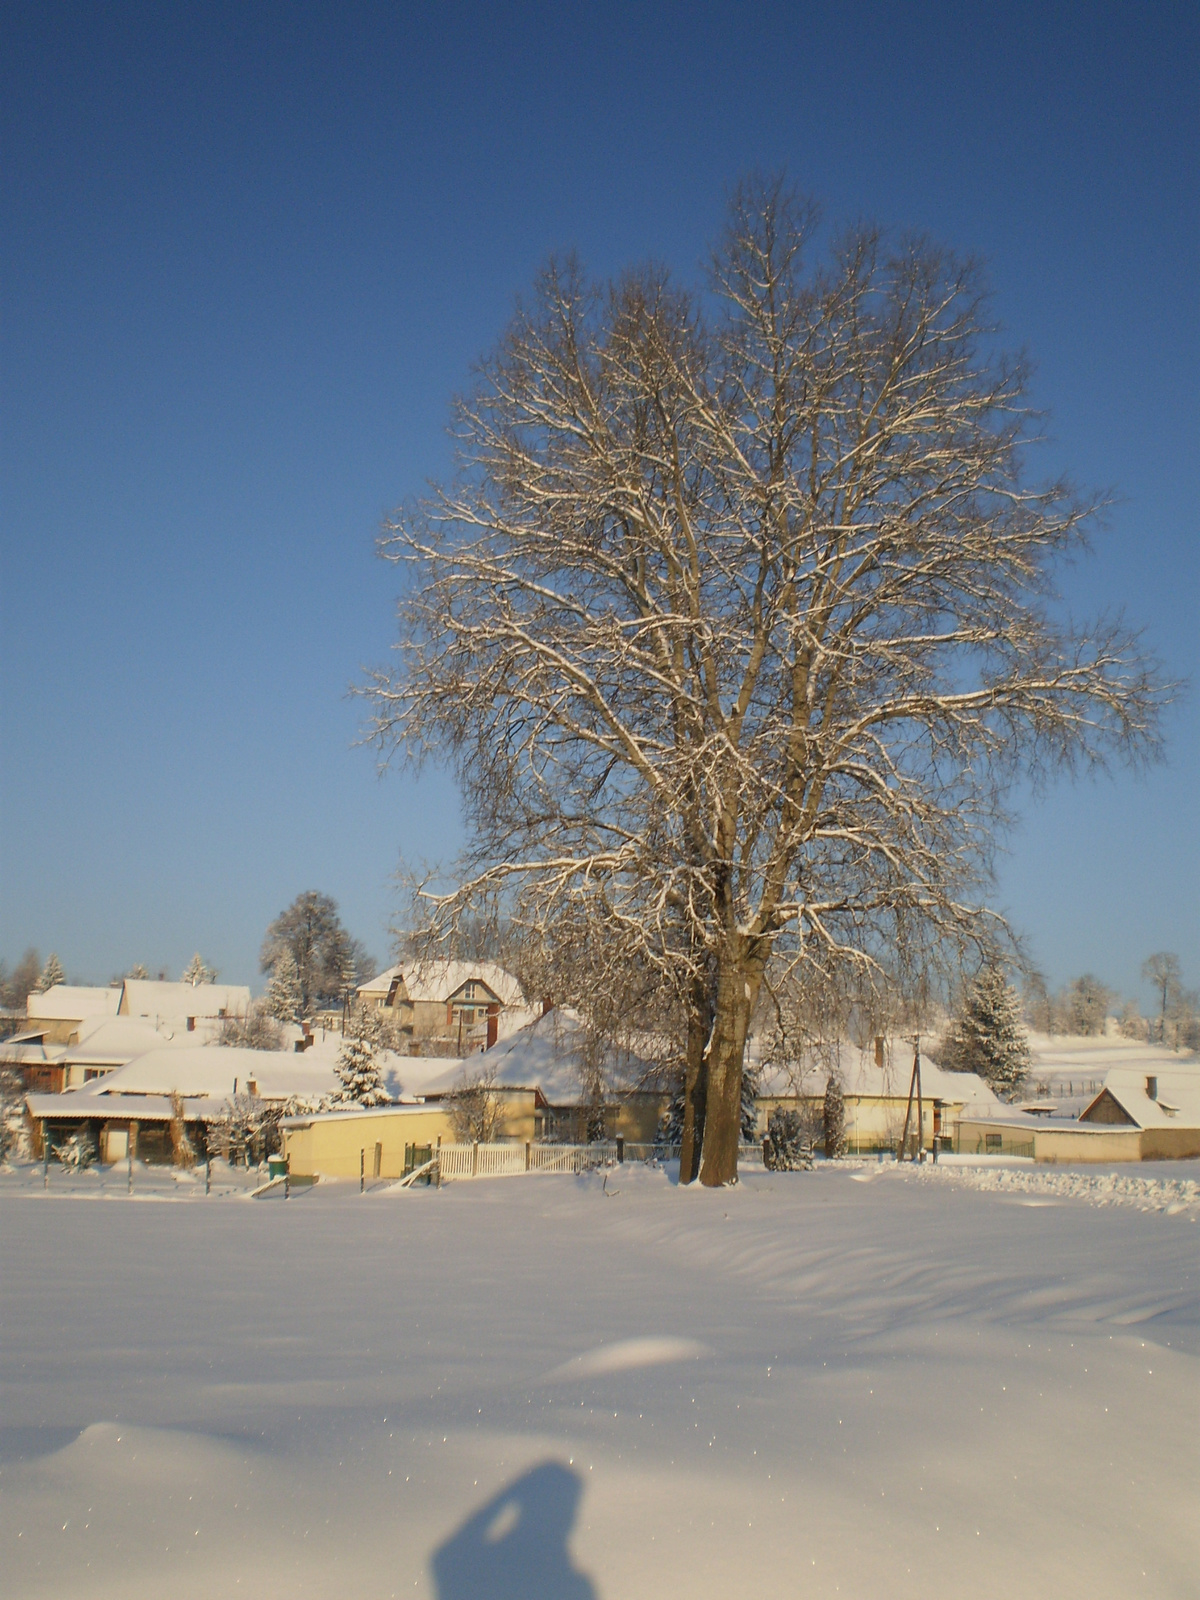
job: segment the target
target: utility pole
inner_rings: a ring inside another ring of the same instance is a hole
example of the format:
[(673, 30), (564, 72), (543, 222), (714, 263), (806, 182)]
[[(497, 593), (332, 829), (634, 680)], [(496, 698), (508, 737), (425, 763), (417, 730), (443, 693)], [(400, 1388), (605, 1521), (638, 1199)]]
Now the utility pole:
[(919, 1043), (919, 1035), (915, 1035), (913, 1040), (914, 1046), (914, 1058), (903, 1131), (898, 1154), (898, 1161), (904, 1161), (913, 1106), (914, 1096), (917, 1104), (917, 1126), (916, 1149), (913, 1157), (913, 1161), (924, 1161), (923, 1142), (923, 1104), (921, 1080), (921, 1065)]

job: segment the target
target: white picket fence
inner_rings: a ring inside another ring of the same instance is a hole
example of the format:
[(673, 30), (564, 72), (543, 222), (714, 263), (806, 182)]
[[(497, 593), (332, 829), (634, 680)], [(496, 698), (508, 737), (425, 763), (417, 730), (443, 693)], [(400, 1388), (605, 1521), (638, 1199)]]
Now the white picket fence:
[(488, 1144), (442, 1144), (437, 1151), (441, 1180), (504, 1176), (531, 1173), (580, 1173), (617, 1163), (616, 1144), (600, 1143), (584, 1145), (511, 1144), (492, 1143)]
[[(654, 1160), (678, 1155), (678, 1148), (665, 1149), (651, 1144), (625, 1143), (620, 1150), (616, 1141), (586, 1144), (500, 1143), (478, 1144), (441, 1144), (435, 1153), (441, 1181), (538, 1173), (577, 1174), (616, 1165), (621, 1158), (628, 1162)], [(747, 1165), (762, 1165), (761, 1145), (743, 1145), (739, 1152), (739, 1163)]]

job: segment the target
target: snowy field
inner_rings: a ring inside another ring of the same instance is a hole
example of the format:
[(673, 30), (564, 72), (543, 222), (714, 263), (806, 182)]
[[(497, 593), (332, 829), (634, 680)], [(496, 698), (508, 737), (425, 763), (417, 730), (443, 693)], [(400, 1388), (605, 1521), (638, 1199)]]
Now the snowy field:
[(570, 1600), (647, 1596), (1195, 1596), (1200, 1560), (1200, 1168), (1195, 1163), (1105, 1171), (955, 1163), (921, 1170), (855, 1164), (790, 1175), (751, 1174), (735, 1191), (679, 1191), (660, 1170), (625, 1167), (602, 1178), (507, 1178), (404, 1193), (331, 1184), (285, 1203), (252, 1201), (238, 1182), (204, 1187), (138, 1171), (130, 1202), (123, 1172), (95, 1175), (0, 1173), (0, 1571), (6, 1596), (420, 1596)]

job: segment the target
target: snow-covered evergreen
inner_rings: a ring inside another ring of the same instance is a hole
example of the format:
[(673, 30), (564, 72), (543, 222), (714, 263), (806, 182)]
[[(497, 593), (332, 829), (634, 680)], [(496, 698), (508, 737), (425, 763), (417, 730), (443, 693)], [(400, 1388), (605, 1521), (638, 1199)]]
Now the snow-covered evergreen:
[(827, 1159), (836, 1159), (844, 1154), (846, 1148), (845, 1125), (845, 1106), (842, 1082), (836, 1073), (831, 1073), (827, 1081), (823, 1105), (824, 1151)]
[(270, 1015), (285, 1023), (295, 1023), (300, 1019), (302, 994), (298, 970), (292, 952), (284, 948), (273, 967), (266, 997), (266, 1008)]
[(1031, 1060), (1027, 1037), (1020, 1019), (1020, 1001), (999, 967), (987, 966), (980, 971), (967, 990), (940, 1063), (950, 1070), (978, 1073), (997, 1092), (1015, 1091), (1027, 1076)]
[(216, 970), (208, 967), (201, 957), (200, 953), (196, 951), (181, 975), (181, 982), (189, 984), (193, 986), (215, 982), (217, 974)]
[(760, 1078), (759, 1070), (747, 1064), (743, 1066), (741, 1086), (740, 1137), (742, 1144), (756, 1144), (758, 1139), (758, 1121), (757, 1100)]
[(372, 1106), (388, 1104), (389, 1096), (383, 1084), (372, 1041), (361, 1031), (355, 1031), (345, 1038), (336, 1060), (335, 1071), (342, 1086), (333, 1103)]
[(36, 992), (42, 993), (65, 981), (64, 971), (57, 955), (52, 951), (43, 969), (36, 986)]
[(811, 1168), (813, 1164), (812, 1142), (805, 1128), (803, 1119), (798, 1112), (777, 1107), (770, 1114), (766, 1139), (764, 1143), (764, 1160), (770, 1170), (785, 1171)]

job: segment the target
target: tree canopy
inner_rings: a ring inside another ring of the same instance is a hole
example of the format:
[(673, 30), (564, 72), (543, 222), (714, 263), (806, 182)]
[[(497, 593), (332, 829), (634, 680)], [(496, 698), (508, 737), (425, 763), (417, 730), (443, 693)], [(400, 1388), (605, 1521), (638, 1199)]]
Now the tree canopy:
[(1013, 778), (1154, 753), (1162, 689), (1133, 636), (1114, 621), (1072, 627), (1055, 604), (1054, 566), (1082, 549), (1099, 503), (1062, 481), (1031, 483), (1024, 460), (1036, 433), (1023, 362), (998, 353), (980, 269), (929, 242), (859, 226), (836, 236), (820, 260), (816, 211), (777, 183), (749, 183), (735, 192), (705, 292), (691, 292), (655, 266), (597, 285), (573, 259), (549, 264), (455, 412), (459, 476), (386, 526), (381, 552), (408, 569), (397, 664), (372, 677), (373, 731), (384, 752), (448, 760), (462, 786), (471, 838), (455, 885), (430, 905), (443, 930), (496, 896), (529, 938), (587, 949), (595, 966), (650, 970), (679, 1004), (687, 1069), (682, 1175), (717, 1184), (735, 1176), (743, 1048), (759, 996), (781, 970), (818, 979), (839, 968), (920, 971), (939, 950), (984, 955), (1004, 937), (1003, 922), (985, 904), (990, 850)]

